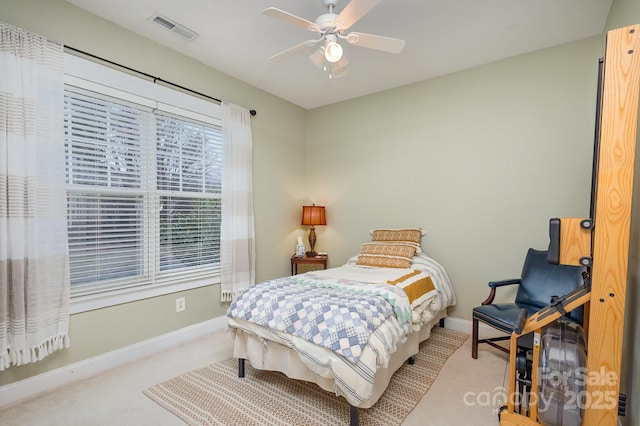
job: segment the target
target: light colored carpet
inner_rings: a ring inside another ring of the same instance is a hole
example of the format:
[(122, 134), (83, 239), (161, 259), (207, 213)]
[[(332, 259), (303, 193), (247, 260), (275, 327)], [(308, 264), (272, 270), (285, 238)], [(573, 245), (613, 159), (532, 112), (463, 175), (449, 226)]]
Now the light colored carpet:
[[(237, 378), (237, 359), (228, 359), (209, 366), (191, 371), (153, 386), (144, 392), (147, 396), (191, 425), (320, 425), (349, 423), (349, 406), (345, 399), (323, 390), (315, 384), (291, 379), (280, 373), (256, 370), (247, 365), (245, 378)], [(433, 329), (431, 337), (422, 343), (414, 365), (405, 364), (394, 375), (387, 390), (372, 408), (360, 410), (360, 425), (400, 425), (428, 390), (448, 358), (464, 343), (469, 335), (452, 330), (437, 328)]]
[[(232, 356), (232, 340), (229, 332), (221, 330), (167, 350), (161, 351), (137, 361), (104, 372), (96, 376), (67, 385), (0, 409), (0, 426), (184, 426), (185, 422), (144, 395), (143, 391), (156, 384), (189, 371), (204, 367)], [(495, 397), (506, 386), (505, 377), (507, 366), (507, 358), (505, 354), (487, 345), (480, 345), (478, 360), (471, 359), (471, 340), (469, 337), (463, 345), (449, 357), (429, 390), (403, 422), (402, 426), (498, 426), (497, 412), (504, 399)]]

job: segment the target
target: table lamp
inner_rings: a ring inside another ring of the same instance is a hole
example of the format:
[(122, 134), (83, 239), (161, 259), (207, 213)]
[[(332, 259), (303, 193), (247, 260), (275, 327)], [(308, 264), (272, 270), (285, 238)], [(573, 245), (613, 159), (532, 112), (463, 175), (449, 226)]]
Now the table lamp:
[(316, 206), (315, 204), (311, 206), (303, 206), (301, 225), (305, 225), (310, 226), (309, 237), (310, 250), (305, 254), (310, 257), (314, 257), (319, 254), (314, 249), (316, 241), (315, 226), (320, 225), (326, 225), (325, 212), (325, 206)]

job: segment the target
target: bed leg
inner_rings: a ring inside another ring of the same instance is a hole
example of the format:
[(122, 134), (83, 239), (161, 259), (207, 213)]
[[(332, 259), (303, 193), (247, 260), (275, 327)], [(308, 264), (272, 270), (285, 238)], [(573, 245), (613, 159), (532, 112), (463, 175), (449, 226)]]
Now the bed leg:
[(445, 318), (441, 318), (439, 321), (439, 325), (441, 328), (445, 328)]
[(238, 377), (241, 378), (245, 377), (245, 359), (239, 358), (238, 361)]
[(358, 426), (359, 424), (359, 408), (352, 405), (350, 405), (350, 426)]
[(414, 356), (410, 356), (407, 361), (409, 363), (407, 364), (414, 365), (415, 363), (415, 358)]

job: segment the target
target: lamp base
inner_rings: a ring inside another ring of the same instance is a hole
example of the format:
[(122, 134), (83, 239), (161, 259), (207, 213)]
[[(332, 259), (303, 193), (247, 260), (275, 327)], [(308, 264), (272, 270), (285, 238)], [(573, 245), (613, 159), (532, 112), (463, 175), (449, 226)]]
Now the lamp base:
[(315, 227), (311, 225), (309, 235), (309, 239), (310, 251), (306, 252), (306, 256), (309, 257), (314, 257), (318, 255), (318, 254), (314, 249), (314, 248), (316, 241)]

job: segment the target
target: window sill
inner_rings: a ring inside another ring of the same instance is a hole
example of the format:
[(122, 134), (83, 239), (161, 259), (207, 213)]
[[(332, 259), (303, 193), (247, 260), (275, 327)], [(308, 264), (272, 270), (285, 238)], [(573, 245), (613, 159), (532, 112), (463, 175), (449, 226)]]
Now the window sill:
[(147, 285), (127, 288), (101, 293), (72, 297), (70, 304), (70, 314), (75, 314), (141, 300), (187, 290), (203, 287), (220, 283), (219, 275), (214, 277), (204, 278), (176, 283), (166, 284)]

